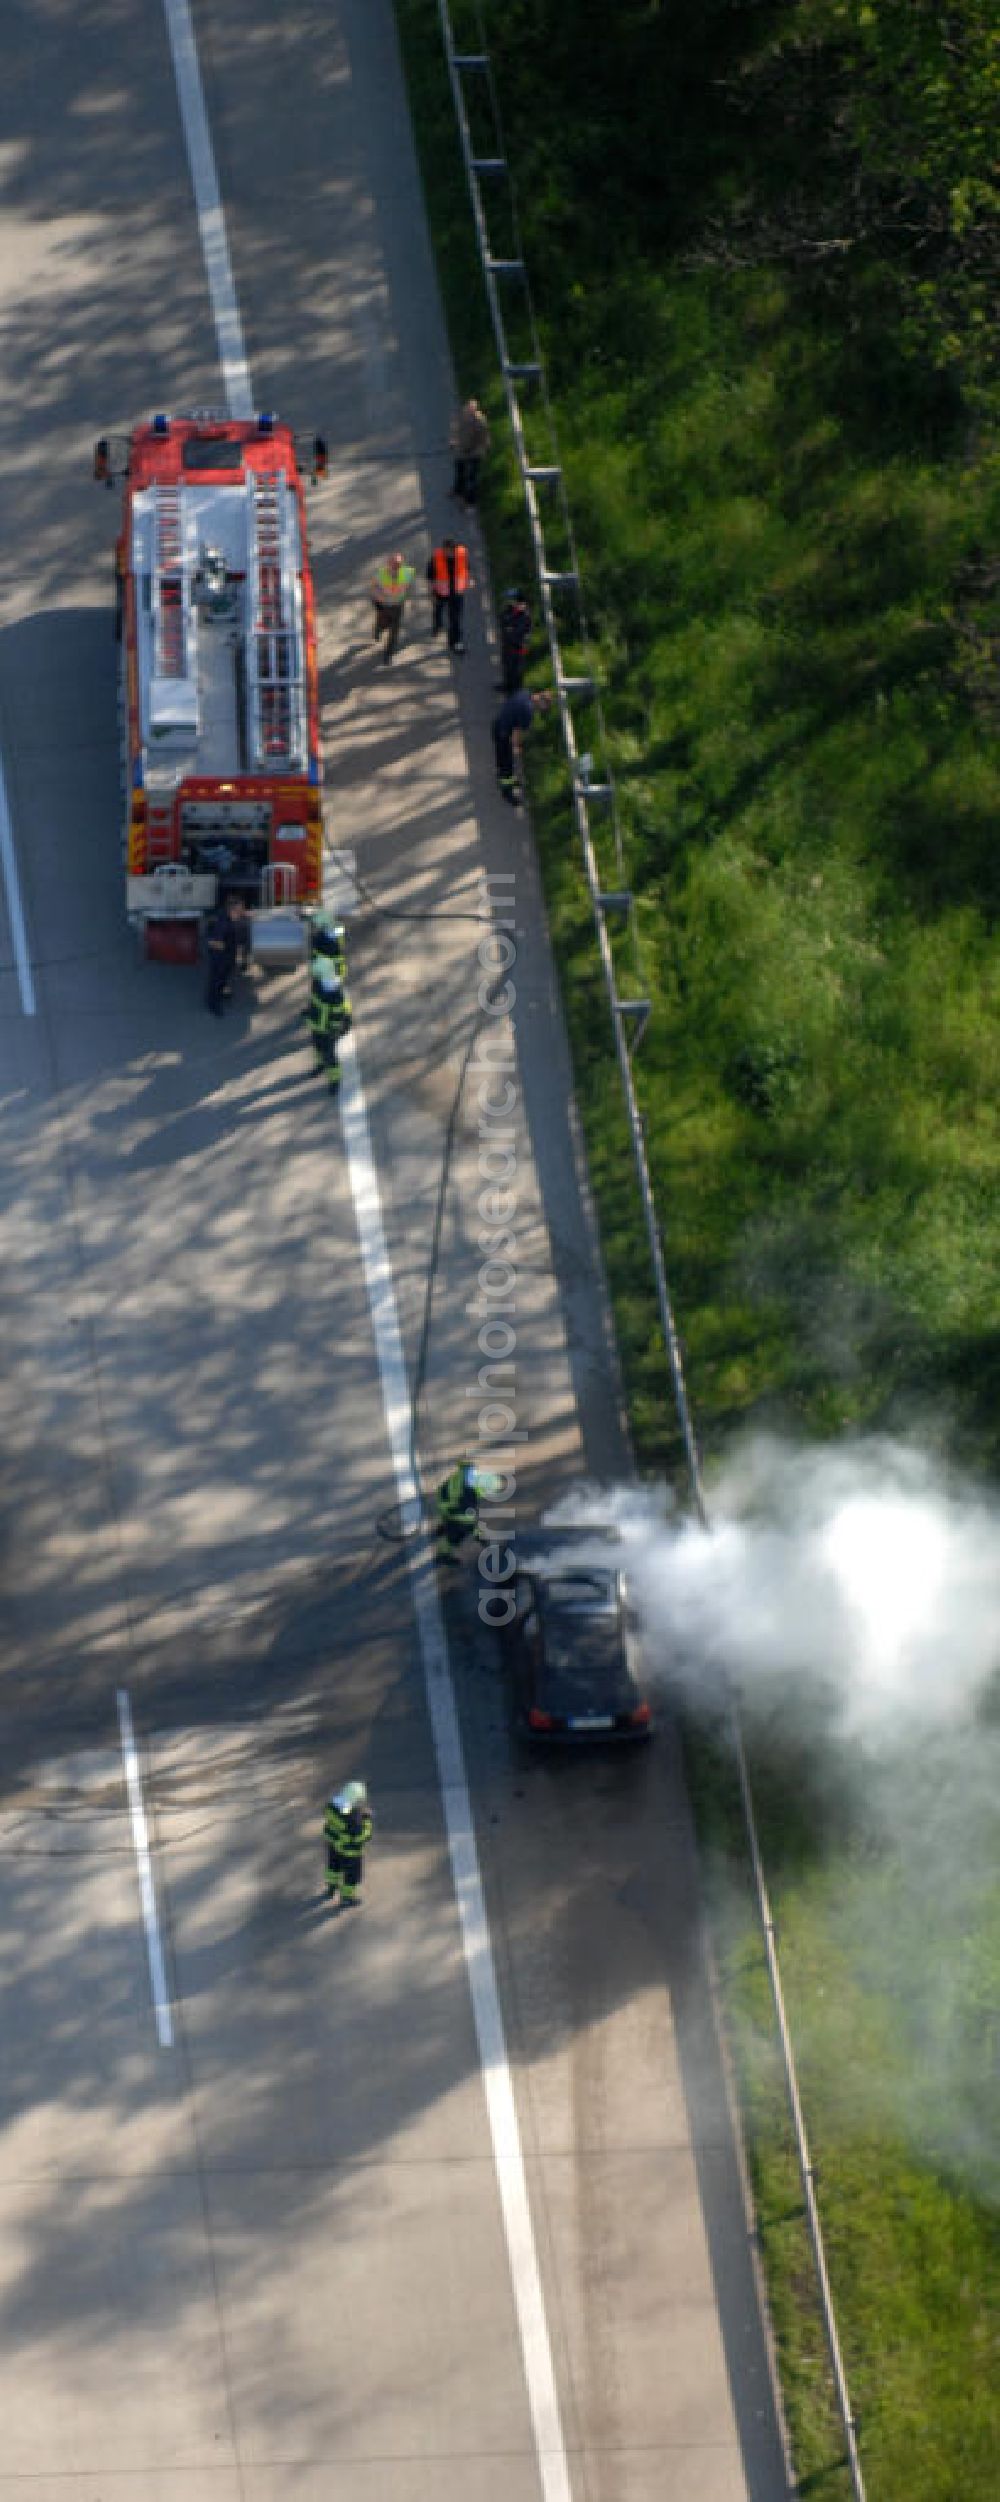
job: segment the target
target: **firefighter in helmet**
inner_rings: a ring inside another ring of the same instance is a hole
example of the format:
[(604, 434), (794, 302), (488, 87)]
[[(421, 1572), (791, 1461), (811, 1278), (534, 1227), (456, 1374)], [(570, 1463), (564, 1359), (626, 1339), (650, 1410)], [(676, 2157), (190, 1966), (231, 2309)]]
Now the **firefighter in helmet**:
[(501, 1480), (495, 1473), (473, 1464), (458, 1463), (439, 1487), (436, 1500), (437, 1542), (437, 1559), (442, 1564), (457, 1563), (459, 1548), (467, 1537), (477, 1530), (481, 1500), (496, 1497), (500, 1491)]
[(359, 1903), (363, 1874), (363, 1852), (373, 1832), (373, 1819), (366, 1786), (363, 1780), (350, 1780), (328, 1799), (324, 1817), (324, 1834), (326, 1849), (326, 1891), (328, 1899), (336, 1898), (345, 1906)]
[(320, 963), (328, 963), (346, 985), (347, 973), (346, 934), (344, 924), (329, 913), (319, 913), (313, 921), (310, 940), (311, 968), (314, 972)]
[(335, 1091), (339, 1085), (341, 1073), (338, 1061), (338, 1047), (343, 1036), (350, 1031), (353, 1021), (350, 1003), (343, 978), (328, 958), (319, 954), (313, 958), (309, 1005), (306, 1014), (312, 1036), (318, 1069), (325, 1069), (330, 1090)]

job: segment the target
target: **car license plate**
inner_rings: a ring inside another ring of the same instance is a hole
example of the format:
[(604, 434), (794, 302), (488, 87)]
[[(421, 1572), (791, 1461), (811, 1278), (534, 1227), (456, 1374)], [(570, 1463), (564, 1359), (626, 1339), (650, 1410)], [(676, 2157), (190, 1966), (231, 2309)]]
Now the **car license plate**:
[(570, 1729), (578, 1731), (590, 1731), (610, 1729), (613, 1725), (612, 1715), (587, 1714), (570, 1718), (567, 1725)]

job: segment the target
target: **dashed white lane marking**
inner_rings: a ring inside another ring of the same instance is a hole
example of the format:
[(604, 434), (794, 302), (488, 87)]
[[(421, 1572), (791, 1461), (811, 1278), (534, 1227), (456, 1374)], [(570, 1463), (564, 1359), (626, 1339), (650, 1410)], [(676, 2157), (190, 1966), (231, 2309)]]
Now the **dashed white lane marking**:
[(153, 2005), (158, 2038), (162, 2047), (172, 2047), (173, 2028), (157, 1914), (155, 1892), (138, 1757), (134, 1736), (130, 1700), (126, 1690), (118, 1689), (117, 1700), (122, 1752), (147, 1949)]
[[(444, 1629), (433, 1571), (422, 1548), (409, 1554), (412, 1595), (480, 2059), (543, 2502), (573, 2502), (522, 2151)], [(420, 1498), (411, 1455), (411, 1404), (360, 1069), (350, 1037), (342, 1048), (341, 1114), (389, 1443), (400, 1505), (409, 1513)], [(193, 34), (187, 0), (164, 0), (230, 414), (251, 415), (253, 406)]]
[(25, 923), (19, 885), (6, 783), (0, 758), (0, 860), (2, 864), (9, 922), (23, 1012), (27, 1015), (36, 1014), (36, 999), (29, 957)]

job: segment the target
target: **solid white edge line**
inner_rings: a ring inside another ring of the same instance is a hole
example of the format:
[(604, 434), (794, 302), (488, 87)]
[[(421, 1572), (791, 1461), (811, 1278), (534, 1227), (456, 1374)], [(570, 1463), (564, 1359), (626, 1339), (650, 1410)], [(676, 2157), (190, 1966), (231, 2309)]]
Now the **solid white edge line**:
[(8, 798), (2, 760), (0, 758), (0, 859), (2, 863), (7, 907), (23, 1012), (30, 1016), (36, 1014), (36, 999), (30, 964), (25, 923), (21, 899)]
[[(537, 2457), (545, 2502), (571, 2502), (571, 2488), (520, 2138), (445, 1633), (433, 1565), (424, 1545), (405, 1547), (465, 1960), (478, 2042), (495, 2170), (498, 2184)], [(382, 1391), (387, 1434), (398, 1496), (404, 1512), (420, 1500), (411, 1454), (411, 1403), (360, 1069), (353, 1036), (341, 1045), (341, 1118)]]
[(221, 365), (230, 413), (239, 419), (253, 416), (252, 392), (196, 46), (188, 0), (163, 0), (181, 118), (184, 132)]
[(122, 1752), (138, 1875), (141, 1906), (145, 1930), (152, 1997), (158, 2038), (162, 2047), (171, 2047), (173, 2043), (172, 2020), (157, 1916), (155, 1893), (137, 1750), (135, 1743), (129, 1695), (125, 1689), (117, 1689), (117, 1702)]
[[(424, 1551), (406, 1554), (479, 2055), (543, 2502), (573, 2502), (521, 2144), (443, 1622), (433, 1570)], [(360, 1069), (352, 1037), (341, 1046), (340, 1109), (389, 1445), (399, 1499), (405, 1510), (420, 1499), (411, 1457), (411, 1403)], [(188, 0), (164, 0), (230, 412), (237, 417), (252, 413), (252, 401)], [(239, 340), (239, 365), (223, 351), (227, 334)]]

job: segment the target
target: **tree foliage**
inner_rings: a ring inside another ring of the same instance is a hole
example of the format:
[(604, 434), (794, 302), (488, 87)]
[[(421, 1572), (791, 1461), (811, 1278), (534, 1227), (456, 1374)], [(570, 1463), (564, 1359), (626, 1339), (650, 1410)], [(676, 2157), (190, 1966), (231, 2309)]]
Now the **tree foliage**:
[[(581, 222), (594, 258), (664, 249), (723, 269), (777, 262), (809, 288), (837, 295), (855, 321), (897, 322), (902, 352), (953, 376), (968, 402), (980, 406), (996, 381), (994, 326), (1000, 290), (1000, 18), (991, 0), (793, 0), (703, 0), (697, 11), (648, 0), (497, 0), (483, 14), (530, 164), (530, 179), (549, 212), (553, 246), (564, 232), (579, 252)], [(547, 113), (533, 156), (531, 93), (541, 79), (564, 106), (556, 139)]]
[(878, 267), (895, 290), (904, 340), (938, 367), (953, 367), (967, 390), (977, 395), (994, 375), (993, 323), (1000, 275), (1000, 171), (997, 134), (1000, 126), (1000, 20), (987, 0), (943, 8), (928, 0), (814, 0), (741, 62), (725, 83), (734, 111), (775, 120), (797, 145), (813, 143), (807, 171), (775, 205), (758, 184), (716, 231), (722, 248), (748, 243), (756, 256), (777, 254), (809, 266), (841, 258), (856, 273)]

